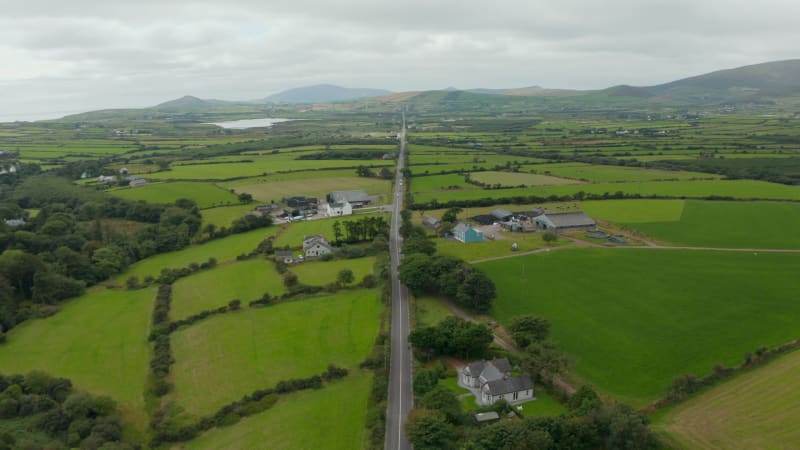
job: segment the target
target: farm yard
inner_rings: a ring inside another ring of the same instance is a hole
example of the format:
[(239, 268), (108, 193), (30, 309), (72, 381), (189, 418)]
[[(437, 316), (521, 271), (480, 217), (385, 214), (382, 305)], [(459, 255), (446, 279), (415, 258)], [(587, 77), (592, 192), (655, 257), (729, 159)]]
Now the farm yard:
[(491, 316), (505, 324), (515, 315), (535, 313), (551, 321), (555, 343), (574, 359), (574, 373), (604, 392), (637, 406), (643, 406), (663, 394), (675, 376), (691, 373), (701, 376), (710, 373), (715, 364), (732, 365), (740, 363), (744, 354), (762, 346), (774, 346), (794, 339), (800, 307), (793, 301), (796, 272), (800, 269), (800, 255), (645, 249), (566, 249), (478, 264), (495, 282), (499, 293)]

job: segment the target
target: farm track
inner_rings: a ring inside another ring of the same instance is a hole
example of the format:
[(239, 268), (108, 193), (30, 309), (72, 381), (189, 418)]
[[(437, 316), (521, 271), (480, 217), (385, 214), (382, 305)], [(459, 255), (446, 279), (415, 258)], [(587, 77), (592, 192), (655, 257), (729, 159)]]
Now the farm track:
[[(708, 251), (737, 252), (764, 253), (779, 253), (800, 254), (800, 249), (774, 249), (752, 248), (701, 247), (687, 246), (670, 246), (648, 243), (650, 245), (624, 246), (605, 246), (578, 240), (574, 240), (575, 243), (584, 242), (584, 244), (578, 244), (579, 247), (614, 249), (637, 249), (660, 250), (685, 250)], [(577, 248), (574, 246), (566, 246), (562, 247), (547, 247), (530, 251), (481, 259), (470, 261), (470, 264), (474, 264), (498, 260), (506, 259), (559, 250)]]

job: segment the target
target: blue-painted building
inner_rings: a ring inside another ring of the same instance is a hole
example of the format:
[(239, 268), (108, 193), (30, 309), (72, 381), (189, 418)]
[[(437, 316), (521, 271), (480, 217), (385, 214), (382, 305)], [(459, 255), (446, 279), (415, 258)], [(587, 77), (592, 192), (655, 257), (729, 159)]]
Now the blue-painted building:
[(461, 242), (466, 243), (472, 243), (483, 242), (484, 238), (482, 231), (475, 229), (469, 224), (464, 223), (460, 221), (453, 229), (453, 234), (455, 239)]

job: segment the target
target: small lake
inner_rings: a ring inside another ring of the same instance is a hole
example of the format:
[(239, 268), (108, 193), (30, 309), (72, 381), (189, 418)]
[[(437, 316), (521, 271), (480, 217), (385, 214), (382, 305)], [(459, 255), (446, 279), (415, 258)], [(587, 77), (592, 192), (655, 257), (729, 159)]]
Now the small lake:
[(230, 129), (241, 129), (265, 127), (270, 127), (275, 124), (294, 120), (298, 119), (274, 118), (264, 118), (260, 119), (249, 119), (230, 121), (211, 123), (209, 123), (223, 128)]

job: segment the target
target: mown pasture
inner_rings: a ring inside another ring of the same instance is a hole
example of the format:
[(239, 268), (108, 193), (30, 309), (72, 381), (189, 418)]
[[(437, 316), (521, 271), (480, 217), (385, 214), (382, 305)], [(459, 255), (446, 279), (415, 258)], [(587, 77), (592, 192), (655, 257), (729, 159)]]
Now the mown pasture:
[(233, 426), (215, 429), (185, 444), (177, 445), (174, 449), (209, 450), (223, 448), (237, 450), (263, 448), (292, 450), (297, 449), (315, 449), (348, 450), (362, 448), (365, 433), (366, 407), (372, 381), (368, 375), (356, 369), (348, 377), (327, 385), (321, 390), (303, 391), (280, 397), (277, 403), (270, 409), (257, 415), (245, 418)]
[(581, 163), (564, 163), (562, 164), (546, 164), (533, 166), (529, 168), (532, 172), (540, 174), (548, 174), (573, 179), (599, 183), (616, 182), (641, 181), (676, 180), (707, 179), (720, 179), (720, 175), (696, 172), (647, 169), (635, 167), (600, 165), (593, 165)]
[(473, 180), (489, 185), (512, 186), (552, 186), (576, 184), (582, 184), (580, 180), (534, 173), (514, 172), (485, 171), (483, 172), (475, 172), (470, 175)]
[(585, 210), (596, 217), (642, 232), (661, 241), (676, 245), (719, 247), (789, 249), (800, 248), (800, 236), (796, 233), (786, 232), (800, 223), (800, 204), (789, 202), (746, 202), (683, 200), (624, 200), (612, 201), (583, 202)]
[(177, 281), (173, 286), (173, 296), (170, 313), (170, 318), (175, 321), (197, 313), (227, 305), (232, 299), (240, 299), (245, 307), (249, 301), (259, 299), (266, 292), (273, 296), (282, 294), (286, 291), (281, 275), (277, 273), (273, 263), (262, 259), (253, 259), (216, 267), (209, 270), (203, 271)]
[(796, 275), (800, 269), (800, 255), (737, 252), (644, 249), (565, 249), (478, 264), (495, 282), (498, 292), (492, 315), (507, 325), (513, 316), (524, 314), (537, 314), (551, 320), (553, 337), (559, 348), (573, 357), (575, 373), (608, 394), (640, 406), (662, 395), (675, 376), (692, 372), (699, 376), (709, 374), (715, 364), (734, 365), (742, 362), (744, 354), (763, 346), (772, 346), (794, 339), (800, 322), (800, 304), (795, 300)]
[(113, 195), (130, 200), (152, 203), (173, 203), (177, 200), (183, 198), (194, 200), (200, 208), (207, 208), (238, 203), (238, 200), (234, 194), (213, 184), (207, 183), (185, 182), (174, 182), (170, 183), (153, 183), (133, 188), (122, 188), (109, 191)]
[(442, 175), (420, 176), (412, 178), (410, 183), (411, 189), (415, 192), (438, 191), (453, 189), (478, 189), (479, 187), (466, 182), (463, 174), (446, 174)]
[(375, 262), (375, 258), (371, 257), (363, 257), (365, 258), (347, 259), (339, 259), (331, 261), (306, 261), (302, 263), (295, 264), (290, 267), (290, 271), (297, 275), (300, 283), (315, 286), (323, 286), (337, 281), (337, 276), (340, 271), (346, 269), (350, 269), (354, 274), (354, 284), (361, 282), (365, 275), (373, 273), (373, 269)]
[(250, 308), (210, 318), (178, 331), (172, 335), (172, 346), (176, 362), (172, 371), (172, 380), (175, 386), (173, 397), (190, 414), (200, 415), (212, 412), (217, 408), (259, 388), (271, 387), (279, 381), (293, 378), (306, 377), (323, 372), (329, 363), (355, 370), (369, 352), (378, 329), (382, 307), (377, 290), (347, 291), (289, 302), (263, 308)]
[(435, 200), (441, 202), (533, 196), (543, 197), (573, 195), (579, 192), (597, 195), (613, 195), (618, 192), (628, 195), (697, 198), (713, 196), (731, 197), (741, 199), (757, 199), (800, 200), (800, 187), (752, 180), (698, 180), (700, 181), (640, 182), (595, 184), (484, 190), (458, 190), (414, 193), (415, 203), (425, 203)]
[(250, 156), (241, 159), (252, 160), (248, 162), (210, 162), (206, 164), (189, 164), (172, 166), (171, 170), (149, 174), (147, 178), (162, 179), (189, 180), (227, 180), (239, 178), (252, 177), (273, 173), (293, 171), (313, 171), (323, 168), (327, 169), (365, 166), (382, 167), (397, 164), (392, 160), (316, 160), (294, 159), (296, 155), (287, 155), (277, 156)]
[[(282, 198), (301, 195), (317, 198), (325, 198), (328, 193), (333, 191), (362, 189), (373, 195), (387, 195), (390, 188), (390, 182), (379, 178), (359, 177), (353, 175), (336, 177), (317, 177), (318, 172), (304, 172), (304, 177), (298, 177), (292, 180), (274, 181), (269, 177), (265, 177), (262, 182), (249, 179), (226, 183), (223, 185), (233, 189), (238, 193), (245, 192), (250, 194), (257, 200), (264, 202), (280, 202)], [(318, 173), (323, 175), (325, 170)]]
[(148, 276), (157, 277), (164, 268), (174, 269), (186, 267), (192, 263), (202, 263), (213, 257), (220, 263), (233, 260), (239, 255), (249, 253), (257, 247), (260, 242), (278, 231), (278, 227), (269, 227), (229, 236), (198, 245), (194, 245), (178, 251), (160, 254), (146, 259), (130, 266), (128, 270), (119, 275), (116, 279), (123, 281), (131, 276), (136, 276), (142, 279)]
[(797, 425), (800, 420), (800, 378), (796, 375), (800, 369), (800, 351), (795, 351), (767, 364), (699, 394), (666, 412), (655, 421), (654, 428), (666, 436), (666, 440), (676, 448), (698, 449), (707, 448), (743, 449), (768, 448), (792, 448), (793, 443), (800, 442), (800, 429)]
[(24, 373), (34, 370), (42, 370), (54, 376), (69, 378), (79, 388), (98, 395), (108, 395), (118, 402), (125, 421), (134, 435), (141, 435), (147, 424), (143, 398), (150, 354), (147, 338), (155, 293), (155, 287), (130, 291), (108, 290), (98, 287), (81, 297), (65, 303), (61, 312), (46, 319), (29, 320), (8, 332), (8, 342), (0, 346), (0, 367), (5, 374)]

